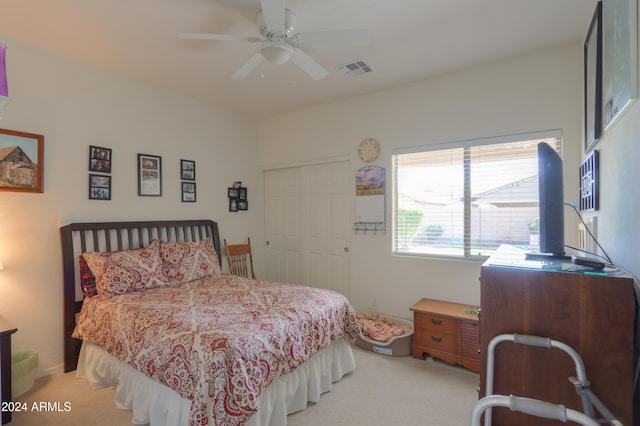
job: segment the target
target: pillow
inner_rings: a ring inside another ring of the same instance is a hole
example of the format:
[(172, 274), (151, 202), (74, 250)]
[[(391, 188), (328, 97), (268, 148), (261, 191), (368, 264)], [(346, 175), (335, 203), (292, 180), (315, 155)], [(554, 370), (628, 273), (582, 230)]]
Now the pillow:
[(94, 275), (88, 265), (86, 260), (83, 255), (79, 255), (79, 267), (80, 273), (81, 287), (84, 298), (95, 296), (97, 293), (96, 283), (96, 279)]
[(132, 291), (138, 291), (161, 286), (169, 282), (168, 278), (162, 275), (162, 260), (160, 256), (160, 245), (158, 240), (154, 240), (150, 245), (144, 248), (128, 250), (110, 253), (82, 253), (96, 280), (97, 293), (123, 294)]
[(163, 264), (163, 274), (176, 282), (181, 283), (192, 281), (196, 279), (220, 274), (222, 273), (217, 254), (214, 249), (212, 237), (195, 242), (161, 242), (160, 247), (160, 251)]

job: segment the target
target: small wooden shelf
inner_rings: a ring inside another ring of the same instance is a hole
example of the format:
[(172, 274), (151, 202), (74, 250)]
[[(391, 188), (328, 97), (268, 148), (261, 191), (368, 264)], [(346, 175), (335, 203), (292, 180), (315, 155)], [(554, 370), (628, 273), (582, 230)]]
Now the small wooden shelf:
[(412, 356), (423, 360), (426, 354), (452, 364), (462, 366), (475, 372), (480, 372), (480, 356), (479, 351), (480, 347), (478, 314), (464, 312), (470, 306), (460, 304), (423, 298), (410, 308), (414, 315), (414, 340), (412, 352)]

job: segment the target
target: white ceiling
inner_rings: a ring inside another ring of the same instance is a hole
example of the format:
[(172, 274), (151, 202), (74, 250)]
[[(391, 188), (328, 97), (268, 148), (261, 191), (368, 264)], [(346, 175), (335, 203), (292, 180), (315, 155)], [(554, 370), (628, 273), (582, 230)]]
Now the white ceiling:
[[(260, 0), (1, 0), (0, 5), (0, 44), (3, 35), (180, 93), (257, 117), (262, 117), (416, 81), (426, 77), (566, 44), (583, 42), (597, 0), (288, 0), (286, 6), (297, 16), (296, 32), (353, 29), (369, 29), (369, 45), (356, 47), (307, 47), (301, 48), (330, 72), (325, 79), (314, 81), (292, 63), (277, 66), (264, 61), (246, 79), (234, 80), (229, 77), (260, 49), (260, 44), (234, 41), (182, 40), (177, 35), (184, 32), (223, 33), (245, 36), (261, 36), (254, 21), (260, 6)], [(374, 71), (360, 76), (347, 76), (335, 68), (357, 59), (363, 59)]]

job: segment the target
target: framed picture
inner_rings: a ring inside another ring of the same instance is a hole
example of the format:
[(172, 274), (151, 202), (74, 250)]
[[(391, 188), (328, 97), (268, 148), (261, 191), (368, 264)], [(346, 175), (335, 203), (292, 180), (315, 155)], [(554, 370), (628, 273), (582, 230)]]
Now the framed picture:
[(112, 150), (108, 148), (93, 146), (90, 145), (89, 154), (89, 171), (104, 173), (111, 173), (111, 158)]
[(603, 57), (603, 126), (605, 130), (612, 126), (637, 96), (638, 84), (638, 17), (637, 19), (638, 0), (602, 0)]
[(228, 198), (233, 198), (237, 199), (238, 197), (238, 188), (228, 188)]
[(584, 43), (584, 87), (585, 117), (584, 121), (585, 125), (585, 130), (584, 151), (587, 152), (595, 145), (601, 136), (602, 126), (602, 2), (598, 2)]
[(89, 174), (89, 199), (100, 200), (111, 200), (111, 176), (105, 175)]
[(44, 136), (40, 135), (3, 129), (0, 129), (0, 191), (9, 191), (43, 193), (44, 142)]
[(248, 210), (248, 201), (244, 200), (238, 200), (238, 210)]
[(160, 156), (149, 155), (145, 154), (138, 154), (138, 196), (162, 196), (162, 160)]
[(229, 211), (232, 212), (236, 212), (239, 210), (238, 207), (238, 202), (237, 198), (229, 198)]
[(182, 182), (182, 202), (196, 202), (196, 183), (194, 182)]
[(186, 160), (182, 159), (181, 162), (181, 180), (189, 180), (194, 181), (195, 179), (195, 161)]
[(246, 201), (247, 199), (247, 188), (245, 187), (242, 187), (238, 188), (238, 199), (241, 201)]

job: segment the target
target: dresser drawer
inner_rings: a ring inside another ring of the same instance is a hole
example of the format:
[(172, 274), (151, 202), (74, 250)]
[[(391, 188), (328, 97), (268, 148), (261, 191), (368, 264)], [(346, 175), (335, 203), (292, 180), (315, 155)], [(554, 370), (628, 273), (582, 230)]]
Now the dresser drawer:
[(457, 319), (453, 319), (449, 317), (426, 313), (415, 314), (414, 327), (427, 331), (430, 330), (441, 333), (458, 334), (459, 321)]
[(457, 335), (453, 334), (448, 334), (429, 331), (429, 332), (414, 334), (415, 340), (415, 344), (429, 348), (431, 348), (446, 352), (457, 353), (459, 346), (459, 340)]

